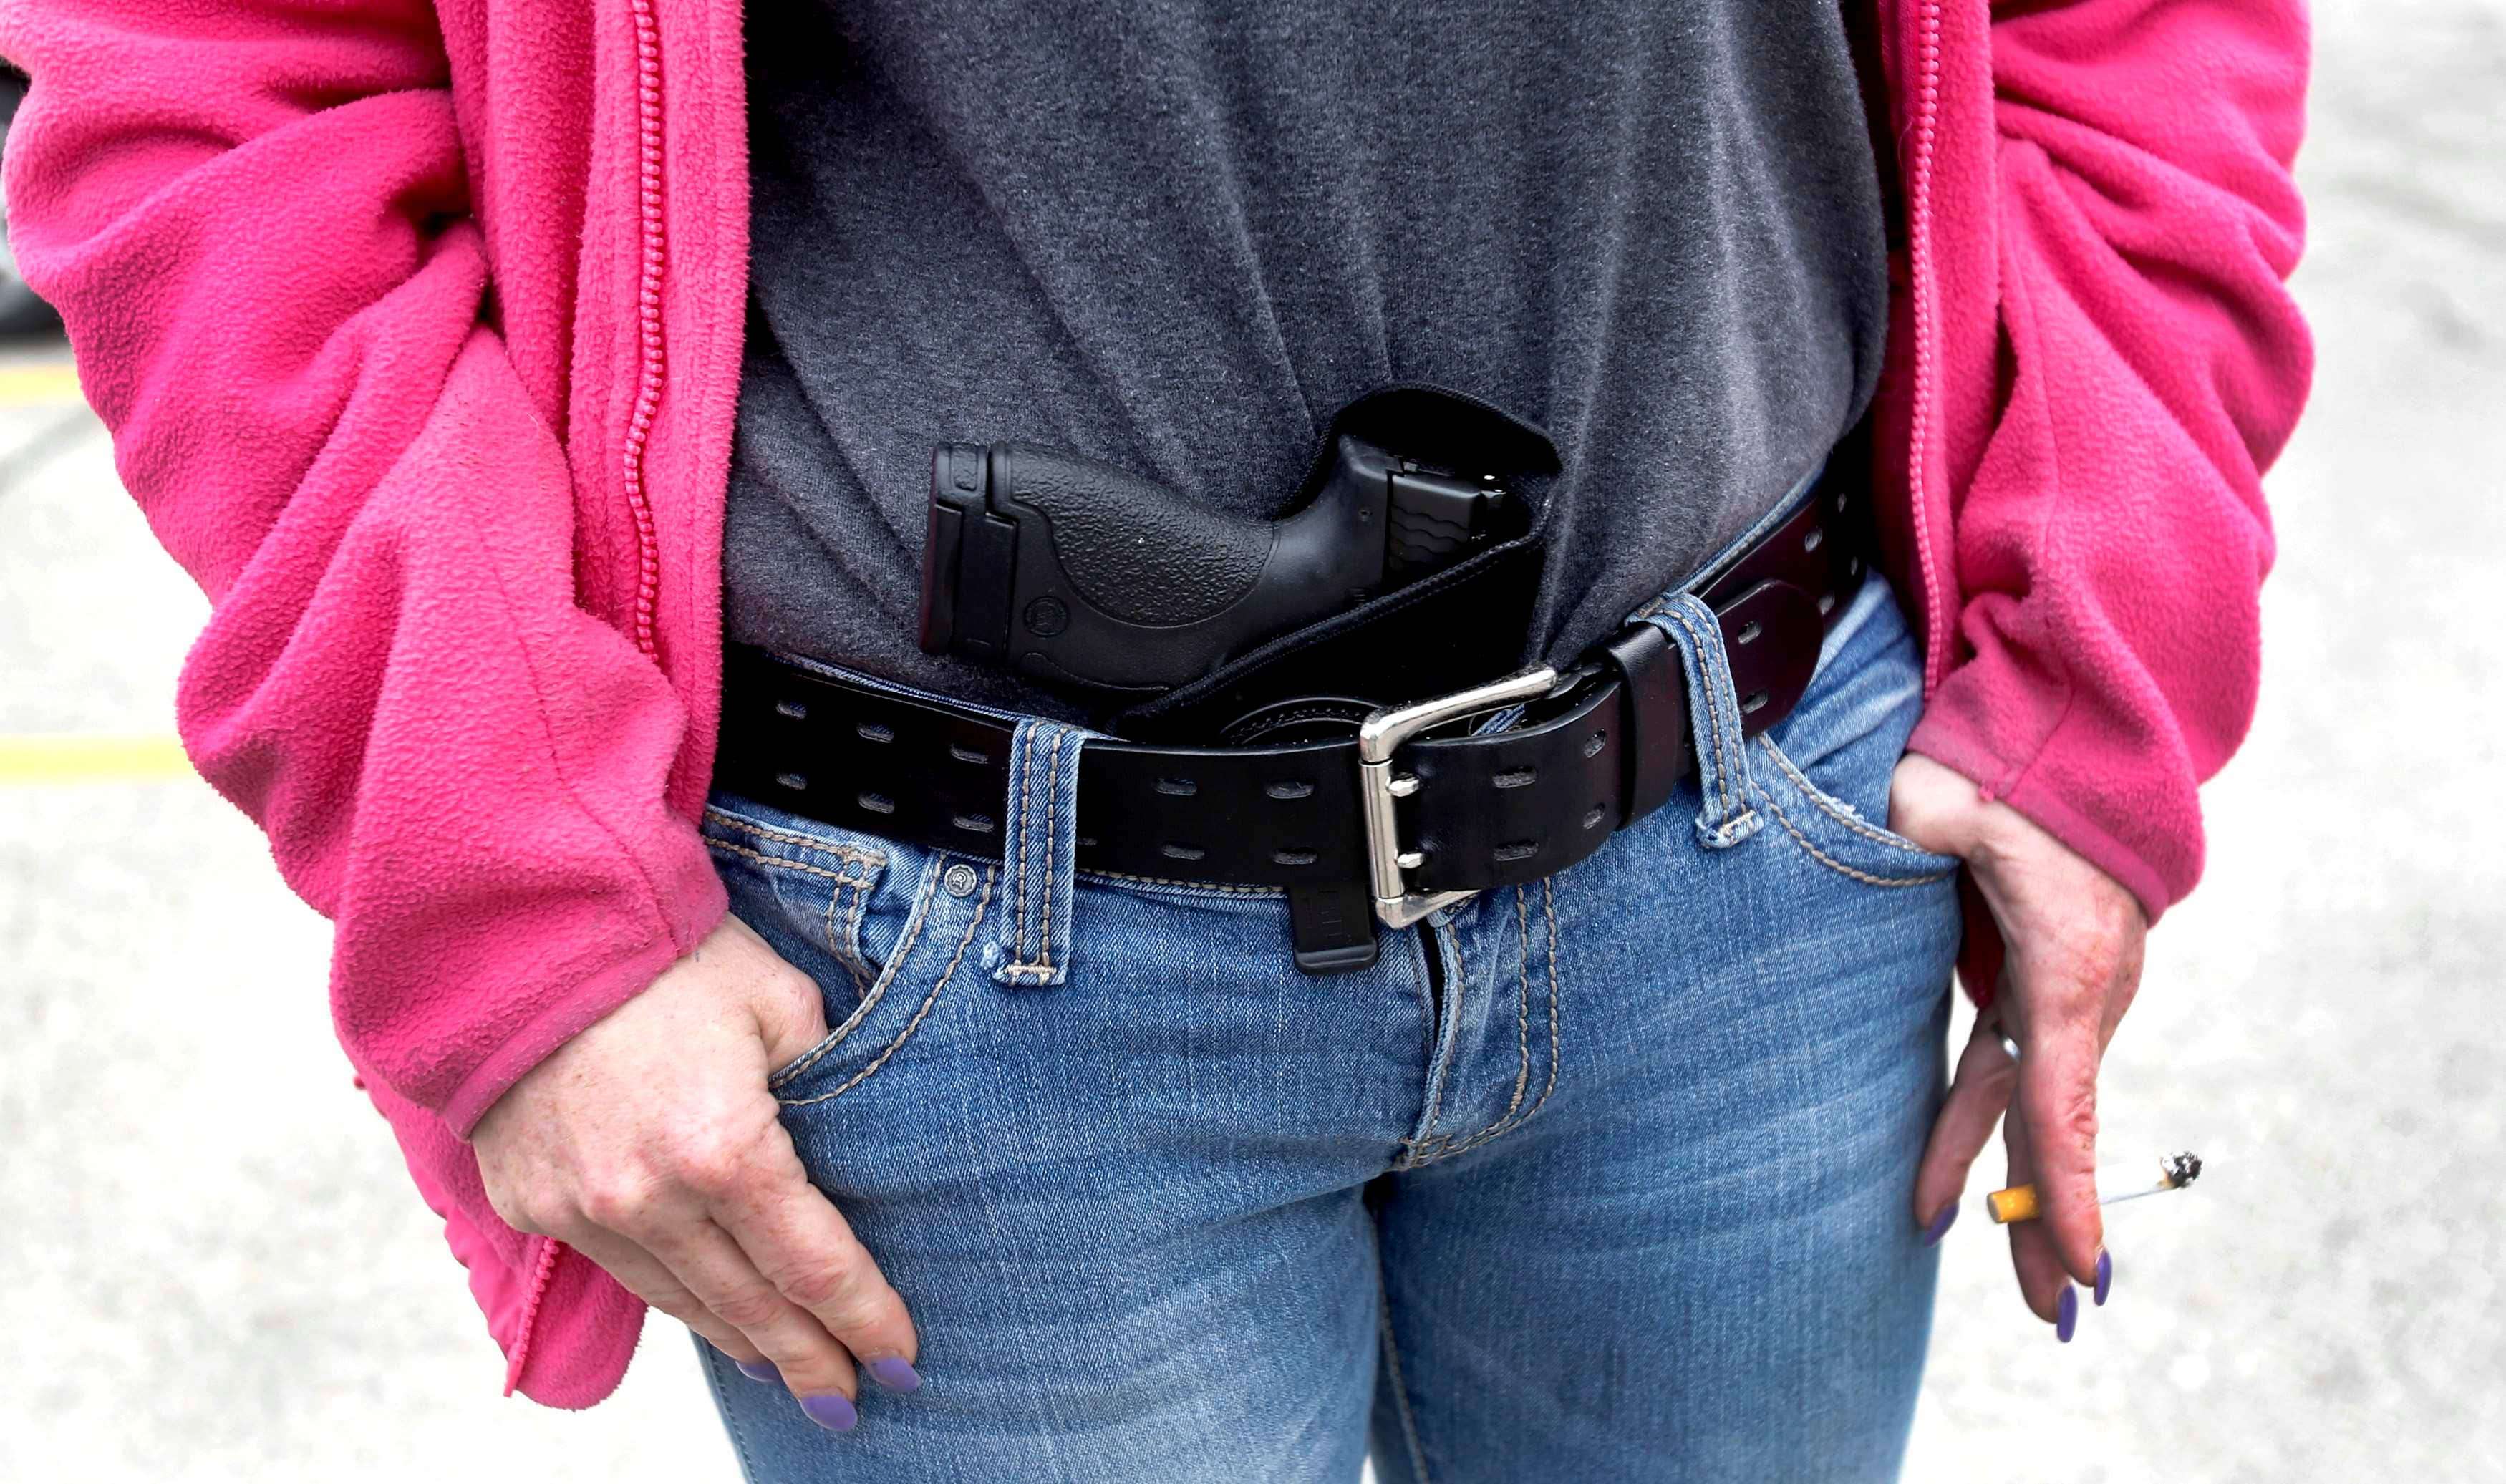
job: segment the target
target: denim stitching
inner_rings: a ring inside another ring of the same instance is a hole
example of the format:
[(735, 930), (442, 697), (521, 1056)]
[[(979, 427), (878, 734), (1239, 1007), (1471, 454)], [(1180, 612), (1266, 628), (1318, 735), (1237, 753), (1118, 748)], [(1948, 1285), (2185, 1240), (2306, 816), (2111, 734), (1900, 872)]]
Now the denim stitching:
[(884, 996), (895, 973), (907, 960), (921, 932), (942, 874), (934, 861), (910, 911), (911, 928), (890, 960), (889, 965), (850, 1015), (807, 1053), (769, 1077), (769, 1090), (781, 1086), (808, 1070), (847, 1039)]
[(1518, 1026), (1519, 1066), (1517, 1082), (1506, 1113), (1491, 1127), (1503, 1125), (1520, 1110), (1528, 1084), (1529, 1067), (1528, 1021), (1531, 996), (1528, 970), (1527, 895), (1522, 885), (1517, 885), (1518, 923), (1520, 945)]
[(1447, 992), (1430, 1026), (1429, 1071), (1435, 1075), (1425, 1114), (1420, 1125), (1424, 1132), (1416, 1138), (1402, 1141), (1411, 1147), (1411, 1155), (1402, 1167), (1413, 1167), (1427, 1160), (1429, 1150), (1450, 1139), (1436, 1135), (1435, 1126), (1451, 1070), (1449, 1058), (1440, 1066), (1437, 1058), (1444, 1044), (1445, 1017), (1454, 1014), (1467, 980), (1467, 970), (1457, 932), (1445, 934), (1430, 926), (1428, 951), (1438, 951), (1438, 946), (1450, 938), (1453, 961), (1452, 972), (1446, 979)]
[[(1705, 708), (1710, 736), (1710, 747), (1715, 759), (1717, 775), (1717, 794), (1723, 798), (1722, 811), (1728, 816), (1730, 806), (1728, 794), (1729, 780), (1724, 757), (1714, 686), (1709, 676), (1700, 676), (1700, 688), (1704, 692)], [(1695, 625), (1686, 614), (1674, 608), (1665, 607), (1664, 616), (1680, 625), (1689, 638), (1695, 654), (1691, 656), (1691, 663), (1702, 664), (1701, 642)]]
[[(1041, 883), (1020, 882), (1020, 903), (1033, 902), (1033, 892), (1041, 893), (1042, 904), (1039, 910), (1040, 952), (1033, 961), (1015, 962), (1001, 966), (997, 972), (1012, 975), (1033, 974), (1040, 981), (1049, 980), (1055, 972), (1051, 957), (1051, 936), (1055, 902), (1057, 897), (1054, 883), (1055, 810), (1057, 799), (1057, 777), (1059, 753), (1072, 734), (1066, 731), (1055, 732), (1043, 804), (1044, 841), (1043, 870)], [(1022, 925), (1014, 936), (1013, 949), (1023, 954), (1026, 933)], [(1026, 810), (1022, 801), (1020, 811), (1022, 863), (1026, 850)]]
[(829, 1101), (855, 1087), (881, 1069), (915, 1032), (958, 968), (984, 918), (992, 883), (992, 873), (987, 871), (983, 895), (978, 901), (975, 914), (949, 962), (907, 1026), (871, 1063), (835, 1089), (813, 1097), (785, 1102), (782, 1106), (796, 1108)]
[(725, 812), (713, 806), (707, 806), (703, 812), (706, 818), (727, 828), (761, 836), (798, 845), (821, 853), (859, 862), (885, 862), (883, 855), (799, 832), (769, 826)]
[(1054, 734), (1044, 804), (1044, 870), (1039, 889), (1043, 899), (1040, 927), (1041, 946), (1037, 962), (1049, 975), (1052, 968), (1051, 945), (1055, 900), (1057, 896), (1054, 873), (1058, 806), (1057, 788), (1058, 760), (1068, 733), (1057, 731)]
[[(822, 924), (822, 936), (830, 956), (846, 972), (859, 995), (865, 995), (869, 988), (857, 950), (859, 939), (858, 927), (867, 893), (857, 884), (849, 891), (840, 889), (830, 894)], [(846, 920), (849, 946), (840, 945), (837, 936), (837, 910), (849, 898), (852, 909)]]
[[(1732, 757), (1727, 757), (1727, 706), (1730, 731), (1736, 734), (1743, 728), (1736, 708), (1736, 692), (1731, 685), (1727, 659), (1719, 683), (1710, 669), (1700, 680), (1705, 694), (1707, 716), (1716, 766), (1718, 792), (1724, 798), (1723, 813), (1716, 819), (1706, 843), (1717, 848), (1737, 844), (1755, 830), (1736, 834), (1756, 816), (1747, 805), (1747, 793), (1763, 793), (1745, 773), (1745, 737)], [(1673, 608), (1668, 614), (1686, 629), (1702, 664), (1706, 644), (1685, 610)], [(1741, 772), (1739, 795), (1734, 795), (1733, 773)]]
[(1441, 1158), (1484, 1142), (1508, 1124), (1522, 1105), (1528, 1081), (1528, 1016), (1529, 1003), (1527, 907), (1522, 887), (1517, 886), (1519, 926), (1522, 942), (1518, 1015), (1519, 1071), (1513, 1095), (1507, 1109), (1487, 1126), (1470, 1136), (1450, 1136), (1437, 1142), (1438, 1146), (1428, 1159)]
[[(855, 950), (840, 945), (835, 922), (837, 907), (850, 899), (849, 927), (855, 945), (866, 904), (870, 870), (889, 865), (885, 856), (813, 840), (806, 836), (746, 822), (708, 808), (706, 813), (730, 827), (751, 830), (837, 856), (847, 864), (841, 870), (831, 870), (813, 864), (767, 855), (727, 840), (707, 839), (708, 847), (750, 860), (770, 868), (788, 869), (823, 877), (837, 883), (822, 918), (822, 939), (831, 957), (847, 972), (858, 994), (867, 994), (870, 987), (866, 968)], [(864, 874), (857, 876), (850, 872), (858, 865)]]
[[(1705, 696), (1707, 717), (1717, 772), (1717, 792), (1723, 801), (1719, 829), (1733, 822), (1730, 764), (1726, 757), (1720, 702), (1720, 689), (1710, 673), (1700, 678)], [(1704, 642), (1691, 617), (1681, 609), (1671, 608), (1666, 614), (1686, 631), (1697, 653), (1697, 663), (1704, 664)]]
[(1021, 830), (1030, 839), (1022, 840), (1020, 892), (1020, 921), (1015, 943), (1022, 963), (1034, 963), (1033, 956), (1026, 952), (1027, 945), (1041, 929), (1041, 918), (1047, 913), (1039, 901), (1050, 894), (1044, 873), (1029, 868), (1028, 856), (1031, 848), (1040, 855), (1050, 849), (1050, 795), (1039, 796), (1033, 789), (1032, 751), (1035, 742), (1030, 738), (1023, 777), (1024, 790), (1021, 806)]
[(1799, 770), (1765, 733), (1756, 739), (1796, 786), (1808, 801), (1841, 826), (1882, 846), (1926, 855), (1937, 855), (1906, 837), (1877, 827), (1829, 801), (1827, 796)]
[(1392, 1391), (1394, 1404), (1411, 1456), (1415, 1484), (1430, 1484), (1425, 1456), (1407, 1390), (1389, 1312), (1390, 1300), (1382, 1264), (1380, 1233), (1375, 1234), (1378, 1297), (1378, 1325), (1385, 1364)]
[(771, 856), (728, 841), (708, 840), (708, 848), (744, 858), (766, 866), (792, 870), (819, 876), (845, 885), (862, 885), (861, 878), (850, 873), (849, 865), (858, 864), (866, 866), (876, 863), (867, 859), (849, 864), (844, 870), (831, 869), (808, 863)]
[(1504, 1121), (1458, 1147), (1438, 1151), (1437, 1158), (1459, 1155), (1528, 1122), (1549, 1101), (1558, 1080), (1560, 1042), (1558, 1019), (1559, 979), (1557, 969), (1557, 932), (1550, 878), (1544, 878), (1544, 912), (1549, 937), (1550, 1023), (1552, 1059), (1544, 1090), (1534, 1102), (1518, 1116)]
[(1015, 809), (1020, 835), (1019, 857), (1016, 863), (1012, 952), (1020, 962), (1025, 961), (1029, 925), (1032, 919), (1033, 870), (1029, 867), (1034, 832), (1031, 823), (1032, 805), (1032, 726), (1025, 726), (1026, 737), (1013, 743), (1019, 758), (1019, 792)]
[(1822, 852), (1797, 829), (1761, 786), (1759, 795), (1786, 831), (1817, 862), (1850, 878), (1878, 887), (1908, 887), (1925, 885), (1946, 879), (1954, 873), (1956, 866), (1916, 876), (1885, 877), (1864, 872), (1835, 860)]
[(870, 889), (867, 881), (852, 892), (853, 902), (847, 925), (847, 937), (852, 963), (857, 966), (862, 974), (875, 976), (877, 972), (863, 956), (861, 934)]
[(1557, 1082), (1560, 1067), (1561, 1036), (1559, 1018), (1558, 931), (1554, 897), (1553, 878), (1543, 878), (1544, 910), (1549, 951), (1548, 973), (1550, 985), (1550, 1022), (1552, 1060), (1547, 1083), (1539, 1100), (1525, 1115), (1526, 1119), (1548, 1101)]

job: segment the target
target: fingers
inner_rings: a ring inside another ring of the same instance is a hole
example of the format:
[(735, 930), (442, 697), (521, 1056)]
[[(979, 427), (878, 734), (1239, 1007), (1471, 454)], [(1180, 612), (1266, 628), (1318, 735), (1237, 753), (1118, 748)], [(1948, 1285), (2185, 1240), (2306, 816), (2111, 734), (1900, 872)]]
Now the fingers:
[(1934, 1124), (1915, 1182), (1915, 1213), (1928, 1242), (1938, 1242), (1953, 1219), (1972, 1165), (1980, 1154), (2008, 1105), (2017, 1081), (2017, 1066), (2002, 1047), (1994, 1016), (1979, 1016)]
[(2096, 1189), (2096, 1080), (2103, 1039), (2101, 988), (2096, 998), (2077, 997), (2050, 1012), (2042, 1009), (2028, 1017), (2023, 1058), (2019, 1066), (2014, 1127), (2024, 1132), (2023, 1152), (2037, 1189), (2040, 1217), (2034, 1225), (2062, 1269), (2082, 1285), (2094, 1285), (2104, 1235)]
[(705, 1308), (729, 1322), (781, 1373), (782, 1379), (813, 1419), (843, 1429), (851, 1427), (858, 1385), (851, 1358), (812, 1316), (784, 1296), (760, 1271), (729, 1233), (709, 1219), (674, 1228), (655, 1251)]
[(736, 1327), (703, 1305), (664, 1263), (635, 1244), (613, 1233), (587, 1228), (571, 1244), (651, 1307), (680, 1321), (709, 1343), (745, 1366), (766, 1364), (764, 1354)]
[[(2070, 1301), (2071, 1319), (2064, 1321), (2062, 1295), (2071, 1285), (2042, 1220), (2012, 1222), (2006, 1227), (2014, 1271), (2026, 1306), (2041, 1320), (2057, 1325), (2058, 1336), (2067, 1342), (2076, 1320), (2076, 1293)], [(2039, 1173), (2031, 1160), (2031, 1146), (2023, 1113), (2014, 1106), (2005, 1122), (2006, 1184), (2013, 1187), (2036, 1181)]]
[(718, 1200), (713, 1212), (768, 1284), (844, 1346), (877, 1382), (892, 1390), (912, 1391), (921, 1384), (913, 1366), (919, 1340), (905, 1303), (832, 1203), (810, 1184), (787, 1137), (771, 1142), (756, 1180), (734, 1187)]
[[(577, 1193), (538, 1228), (583, 1251), (654, 1307), (678, 1318), (762, 1381), (779, 1376), (812, 1421), (845, 1431), (857, 1423), (855, 1359), (812, 1311), (827, 1312), (860, 1345), (881, 1384), (903, 1392), (919, 1386), (911, 1362), (916, 1341), (901, 1302), (822, 1194), (809, 1184), (785, 1133), (770, 1120), (762, 1130), (710, 1137), (681, 1128), (669, 1149), (655, 1152), (639, 1171), (616, 1170)], [(757, 1241), (776, 1268), (770, 1279), (716, 1213)]]

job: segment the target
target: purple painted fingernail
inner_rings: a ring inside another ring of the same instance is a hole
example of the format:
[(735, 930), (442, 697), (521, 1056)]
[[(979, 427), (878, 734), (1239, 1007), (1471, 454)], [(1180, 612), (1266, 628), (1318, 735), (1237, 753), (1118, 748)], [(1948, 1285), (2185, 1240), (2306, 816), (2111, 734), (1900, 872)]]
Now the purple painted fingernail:
[(2077, 1293), (2075, 1287), (2066, 1284), (2058, 1298), (2056, 1328), (2058, 1340), (2067, 1344), (2072, 1340), (2076, 1329), (2078, 1316)]
[(1922, 1240), (1926, 1247), (1937, 1245), (1955, 1221), (1958, 1215), (1958, 1203), (1953, 1200), (1942, 1208), (1931, 1220), (1923, 1233)]
[(802, 1410), (812, 1422), (825, 1429), (840, 1432), (851, 1431), (857, 1425), (858, 1413), (852, 1401), (841, 1394), (831, 1393), (800, 1397), (799, 1403)]
[(886, 1390), (897, 1393), (913, 1393), (923, 1383), (914, 1368), (901, 1357), (885, 1357), (866, 1361), (864, 1369), (874, 1381)]
[(782, 1381), (779, 1371), (770, 1361), (736, 1361), (736, 1368), (751, 1380), (767, 1384), (778, 1384)]
[(2094, 1299), (2096, 1306), (2102, 1306), (2107, 1302), (2112, 1283), (2113, 1265), (2110, 1254), (2102, 1249), (2098, 1255), (2094, 1271)]

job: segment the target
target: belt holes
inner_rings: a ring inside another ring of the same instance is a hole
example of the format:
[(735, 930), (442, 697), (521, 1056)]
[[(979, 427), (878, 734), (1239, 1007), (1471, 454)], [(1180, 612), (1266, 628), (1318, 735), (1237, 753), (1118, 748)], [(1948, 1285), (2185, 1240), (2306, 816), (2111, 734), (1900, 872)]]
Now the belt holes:
[(1770, 699), (1769, 691), (1761, 690), (1752, 692), (1741, 701), (1741, 709), (1744, 714), (1753, 714), (1766, 706)]
[(1156, 792), (1169, 796), (1186, 797), (1194, 796), (1198, 791), (1197, 782), (1187, 778), (1160, 778), (1155, 785)]
[(1862, 573), (1863, 563), (1860, 557), (1856, 556), (1848, 559), (1847, 568), (1849, 575), (1858, 576)]
[(1807, 552), (1816, 550), (1824, 541), (1824, 529), (1819, 527), (1813, 527), (1803, 537), (1803, 549)]
[(1836, 605), (1837, 599), (1833, 593), (1820, 594), (1817, 600), (1817, 610), (1821, 616), (1825, 617), (1832, 613)]
[(1496, 847), (1493, 854), (1497, 863), (1512, 863), (1527, 859), (1538, 853), (1540, 846), (1537, 840), (1512, 842)]
[(806, 720), (807, 715), (807, 707), (798, 700), (785, 699), (776, 701), (774, 709), (777, 714), (793, 720)]
[(785, 789), (796, 792), (806, 791), (808, 785), (808, 781), (806, 775), (795, 772), (785, 772), (775, 775), (774, 781)]
[(1293, 849), (1284, 849), (1274, 852), (1272, 859), (1274, 864), (1284, 866), (1303, 866), (1314, 864), (1318, 858), (1318, 853), (1312, 850)]
[(855, 728), (857, 735), (867, 741), (877, 743), (887, 743), (893, 741), (894, 735), (892, 729), (883, 724), (873, 723), (857, 723)]
[(1583, 754), (1587, 759), (1595, 756), (1604, 747), (1606, 740), (1606, 729), (1595, 729), (1588, 738), (1583, 746)]
[(1501, 790), (1513, 789), (1527, 786), (1535, 781), (1537, 771), (1529, 766), (1496, 774), (1492, 780), (1495, 787)]
[(1202, 859), (1206, 854), (1205, 849), (1178, 842), (1168, 842), (1161, 845), (1161, 854), (1170, 859), (1186, 862), (1194, 862)]
[(857, 802), (860, 807), (870, 812), (881, 815), (893, 814), (896, 806), (895, 801), (891, 798), (876, 793), (865, 792), (857, 795)]
[(962, 762), (978, 765), (986, 765), (990, 761), (988, 754), (981, 750), (951, 743), (948, 750), (951, 758)]
[(1751, 644), (1762, 635), (1763, 630), (1761, 622), (1753, 619), (1745, 622), (1733, 638), (1736, 645), (1744, 646)]
[(1849, 492), (1840, 493), (1835, 497), (1834, 506), (1837, 512), (1842, 512), (1847, 509)]
[(1301, 780), (1284, 780), (1267, 784), (1264, 791), (1268, 796), (1275, 800), (1292, 800), (1308, 796), (1314, 792), (1312, 783)]
[(1603, 821), (1607, 813), (1603, 805), (1597, 802), (1584, 815), (1583, 828), (1589, 830)]
[(951, 824), (959, 830), (978, 834), (988, 834), (995, 829), (995, 823), (990, 816), (980, 814), (961, 814), (952, 817)]

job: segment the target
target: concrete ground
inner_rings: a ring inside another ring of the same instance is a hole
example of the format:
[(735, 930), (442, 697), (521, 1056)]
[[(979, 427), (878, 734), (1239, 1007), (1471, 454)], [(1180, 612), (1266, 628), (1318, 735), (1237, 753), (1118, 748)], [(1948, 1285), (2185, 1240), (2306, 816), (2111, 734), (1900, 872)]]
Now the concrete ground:
[[(2506, 733), (2506, 7), (2497, 0), (2330, 0), (2320, 7), (2319, 107), (2306, 161), (2314, 242), (2299, 284), (2320, 333), (2321, 371), (2311, 415), (2273, 479), (2282, 556), (2268, 592), (2267, 694), (2250, 744), (2207, 795), (2214, 839), (2207, 885), (2155, 936), (2145, 990), (2106, 1067), (2106, 1147), (2119, 1155), (2191, 1147), (2211, 1161), (2200, 1189), (2117, 1213), (2115, 1297), (2066, 1349), (2020, 1312), (1996, 1233), (1972, 1216), (1951, 1236), (1933, 1358), (1907, 1475), (1915, 1480), (2193, 1481), (2506, 1478), (2506, 1327), (2497, 1323), (2506, 1201), (2497, 943), (2506, 939), (2499, 782)], [(491, 1479), (686, 1480), (734, 1474), (684, 1343), (657, 1327), (619, 1402), (579, 1417), (498, 1398), (499, 1362), (379, 1122), (350, 1086), (324, 1015), (325, 927), (281, 888), (256, 831), (193, 779), (0, 783), (0, 1480), (420, 1480), (459, 1467)], [(119, 493), (101, 432), (63, 396), (57, 350), (36, 350), (0, 367), (0, 733), (164, 734), (172, 676), (204, 609)]]

